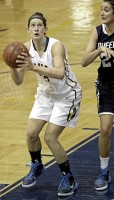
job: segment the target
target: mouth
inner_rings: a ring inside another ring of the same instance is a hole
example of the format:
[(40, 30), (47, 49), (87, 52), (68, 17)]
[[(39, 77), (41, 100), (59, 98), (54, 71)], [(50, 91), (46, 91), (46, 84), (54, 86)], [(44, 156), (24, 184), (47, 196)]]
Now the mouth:
[(37, 37), (40, 35), (37, 33), (35, 33), (34, 36)]

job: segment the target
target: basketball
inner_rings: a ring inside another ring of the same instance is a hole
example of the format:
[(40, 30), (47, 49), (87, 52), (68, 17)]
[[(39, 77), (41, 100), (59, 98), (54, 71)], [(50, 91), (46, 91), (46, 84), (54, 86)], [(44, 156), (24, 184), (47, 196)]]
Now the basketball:
[(11, 43), (10, 43), (4, 48), (2, 56), (3, 56), (3, 61), (9, 66), (13, 68), (18, 68), (18, 63), (16, 63), (17, 57), (19, 54), (20, 56), (22, 52), (27, 53), (29, 56), (29, 52), (27, 48), (23, 43), (19, 42), (13, 42)]

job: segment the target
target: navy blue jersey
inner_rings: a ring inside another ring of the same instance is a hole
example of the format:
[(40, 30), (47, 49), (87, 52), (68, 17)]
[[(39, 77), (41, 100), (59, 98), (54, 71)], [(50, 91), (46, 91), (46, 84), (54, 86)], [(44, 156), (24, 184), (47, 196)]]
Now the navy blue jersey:
[[(99, 68), (98, 69), (98, 79), (102, 82), (104, 82), (111, 85), (114, 85), (114, 58), (112, 57), (109, 59), (106, 55), (105, 53), (101, 53), (100, 58), (101, 60), (101, 64)], [(99, 48), (101, 46), (107, 46), (105, 47), (112, 49), (110, 50), (114, 50), (114, 33), (109, 36), (108, 35), (106, 32), (105, 27), (105, 25), (103, 24), (96, 27), (96, 28), (98, 35), (97, 47), (95, 48)]]

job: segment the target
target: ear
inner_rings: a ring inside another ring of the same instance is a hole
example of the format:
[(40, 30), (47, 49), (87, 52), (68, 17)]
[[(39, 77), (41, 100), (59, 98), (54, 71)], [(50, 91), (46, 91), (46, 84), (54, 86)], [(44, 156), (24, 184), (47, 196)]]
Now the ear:
[(29, 32), (29, 28), (27, 26), (26, 30), (28, 34)]
[(45, 35), (47, 33), (48, 29), (48, 27), (45, 27)]

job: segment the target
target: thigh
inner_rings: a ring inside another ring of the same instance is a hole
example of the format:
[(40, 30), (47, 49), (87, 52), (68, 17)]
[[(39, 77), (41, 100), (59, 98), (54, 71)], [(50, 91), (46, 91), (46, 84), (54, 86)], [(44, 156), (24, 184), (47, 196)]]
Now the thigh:
[(51, 136), (51, 137), (55, 139), (59, 137), (60, 133), (61, 134), (65, 127), (60, 126), (49, 122), (46, 129), (45, 135)]
[(43, 127), (46, 123), (46, 121), (38, 119), (29, 119), (27, 129), (27, 133), (31, 135), (34, 134), (39, 134)]

